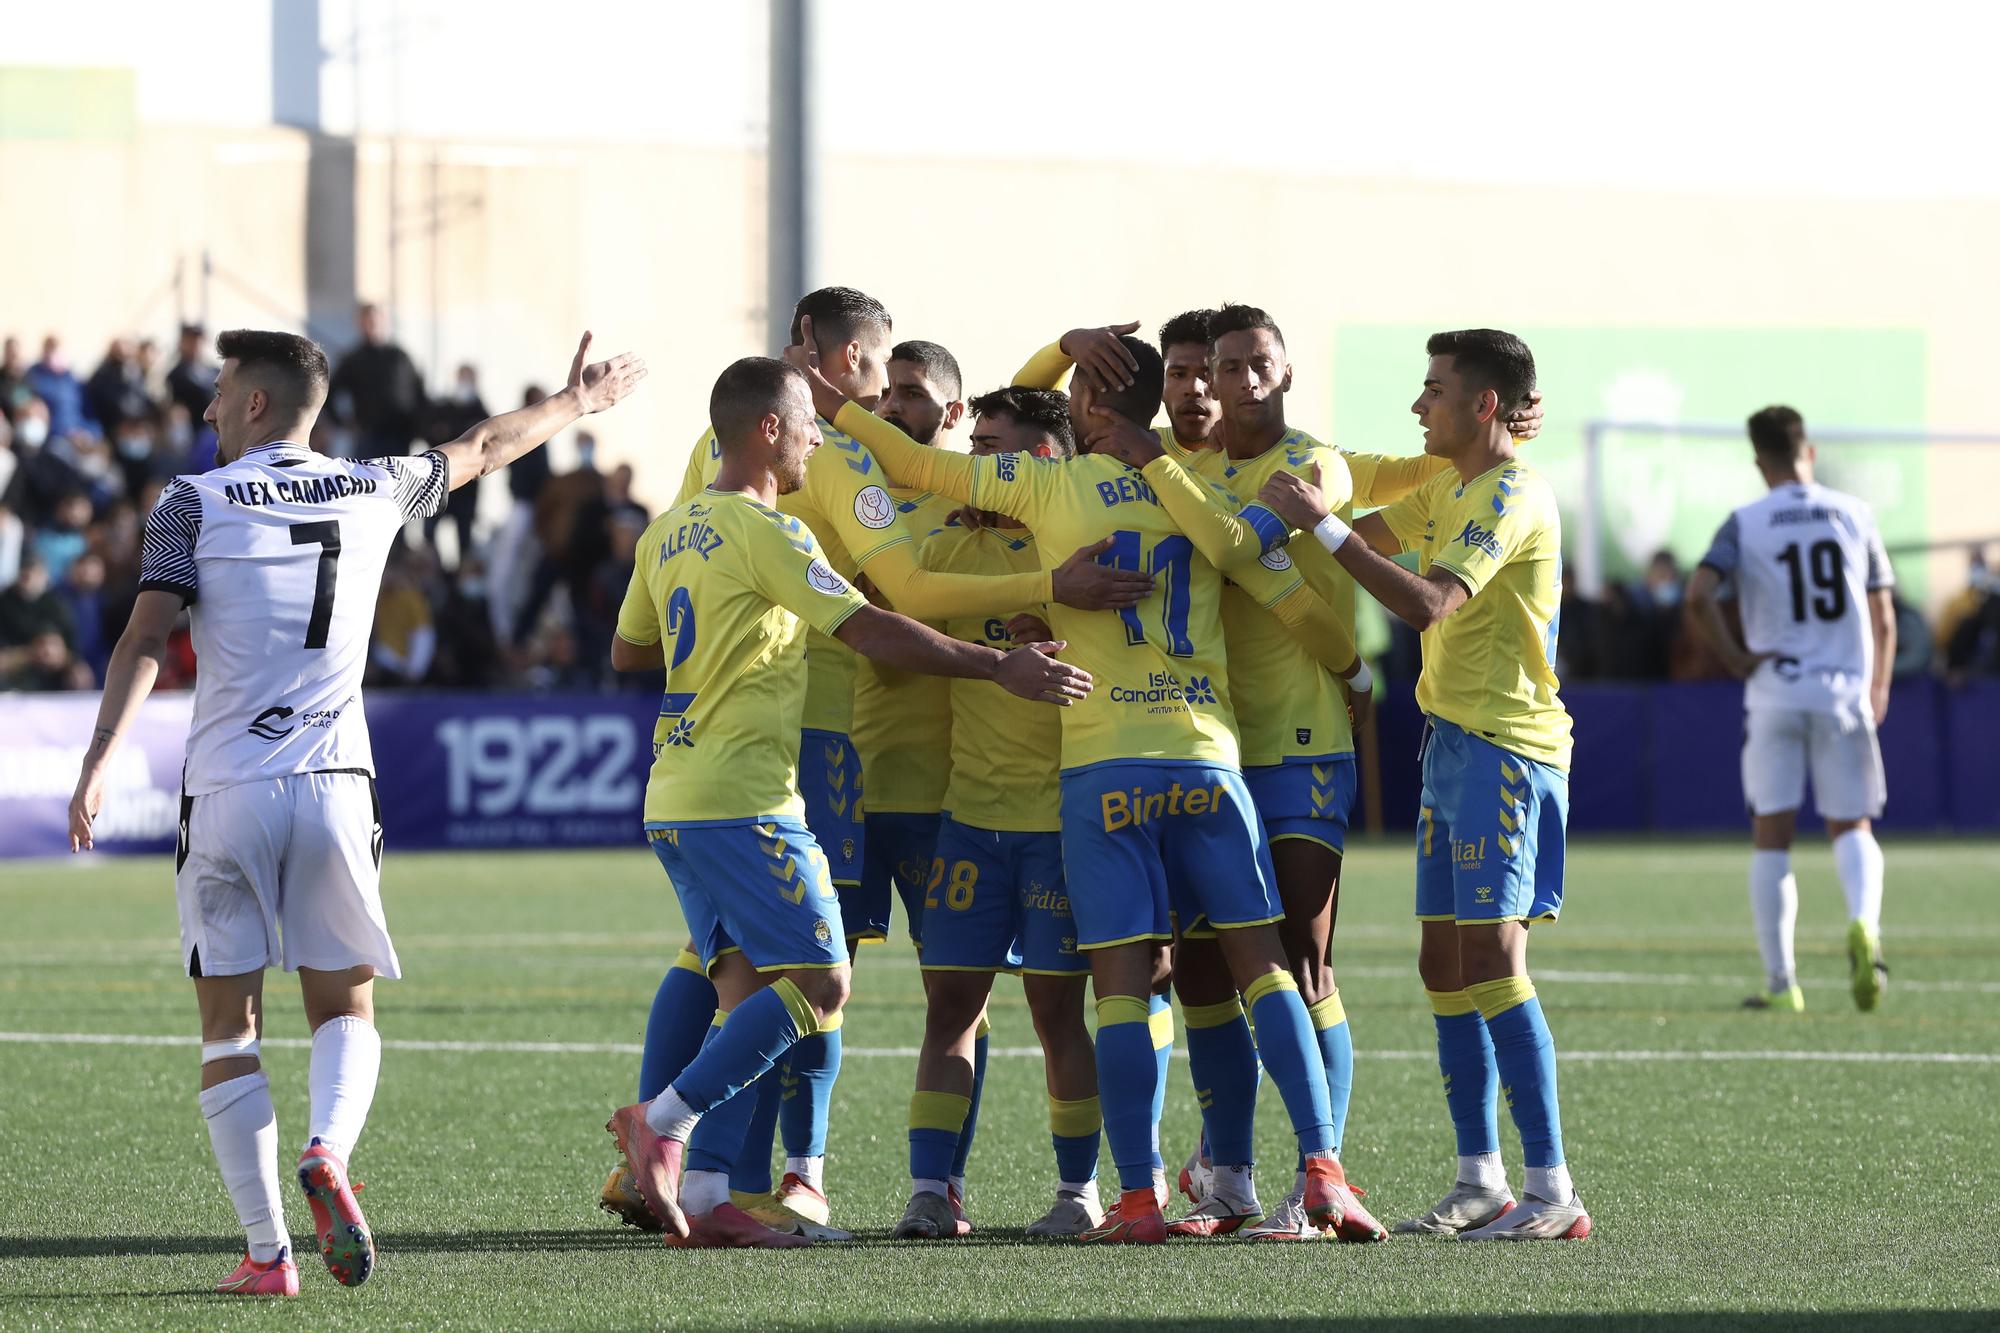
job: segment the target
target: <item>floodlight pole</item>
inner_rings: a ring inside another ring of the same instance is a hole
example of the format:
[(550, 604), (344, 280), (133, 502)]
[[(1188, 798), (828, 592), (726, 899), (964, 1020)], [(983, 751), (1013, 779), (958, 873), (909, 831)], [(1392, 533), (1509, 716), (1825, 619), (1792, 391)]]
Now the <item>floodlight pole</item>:
[(810, 288), (816, 257), (817, 146), (814, 133), (814, 83), (810, 0), (771, 0), (769, 143), (768, 155), (767, 276), (766, 309), (769, 347), (774, 351), (788, 344), (793, 303)]

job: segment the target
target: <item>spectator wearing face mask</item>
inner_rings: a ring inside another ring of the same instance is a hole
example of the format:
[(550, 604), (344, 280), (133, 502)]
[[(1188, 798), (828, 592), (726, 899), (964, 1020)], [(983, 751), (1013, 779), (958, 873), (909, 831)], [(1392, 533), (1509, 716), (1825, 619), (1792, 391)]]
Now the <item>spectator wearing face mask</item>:
[(184, 410), (190, 423), (200, 422), (214, 393), (218, 367), (207, 357), (205, 328), (198, 324), (186, 324), (180, 328), (176, 360), (167, 372), (165, 382), (169, 403)]
[[(432, 445), (441, 445), (459, 437), (468, 429), (491, 415), (480, 394), (476, 366), (463, 364), (458, 367), (452, 395), (431, 402), (426, 437)], [(479, 478), (451, 492), (445, 510), (424, 520), (425, 541), (437, 550), (435, 535), (441, 523), (448, 518), (457, 533), (453, 565), (461, 565), (473, 551), (473, 532), (483, 478)]]
[(130, 338), (119, 337), (112, 340), (103, 359), (86, 384), (86, 402), (102, 433), (116, 440), (127, 423), (145, 425), (154, 415), (154, 406), (148, 395), (144, 369), (140, 364), (136, 345)]
[(71, 491), (60, 499), (46, 522), (37, 529), (30, 541), (37, 560), (43, 565), (51, 582), (60, 584), (66, 576), (72, 562), (84, 554), (86, 547), (85, 529), (90, 521), (92, 511), (89, 499), (81, 491)]
[(105, 631), (105, 571), (103, 563), (96, 555), (86, 552), (72, 562), (56, 593), (68, 611), (73, 628), (75, 656), (90, 668), (92, 685), (102, 678), (112, 644)]

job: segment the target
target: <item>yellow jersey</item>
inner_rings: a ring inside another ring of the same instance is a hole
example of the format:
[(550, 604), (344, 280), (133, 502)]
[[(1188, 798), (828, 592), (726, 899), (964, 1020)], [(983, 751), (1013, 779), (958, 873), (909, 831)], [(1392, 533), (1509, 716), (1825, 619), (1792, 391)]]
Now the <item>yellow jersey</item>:
[[(821, 420), (822, 444), (809, 455), (801, 490), (779, 497), (779, 511), (803, 520), (816, 537), (833, 569), (851, 583), (863, 570), (898, 612), (917, 618), (937, 619), (960, 607), (990, 612), (1050, 599), (1052, 581), (1047, 573), (1031, 573), (1011, 579), (986, 580), (924, 572), (916, 562), (916, 537), (930, 530), (907, 524), (888, 493), (881, 470), (865, 446)], [(838, 641), (815, 631), (808, 634), (809, 673), (803, 726), (846, 735), (851, 732), (857, 670), (856, 654)], [(690, 454), (689, 479), (699, 477), (697, 491), (708, 486), (720, 468), (720, 447), (710, 429)]]
[[(1060, 830), (1058, 773), (1063, 711), (1025, 700), (986, 680), (950, 680), (950, 776), (941, 807), (956, 820), (974, 827), (1000, 831), (1045, 832)], [(969, 529), (951, 523), (925, 541), (920, 555), (927, 568), (978, 574), (1020, 572), (1041, 567), (1034, 536), (1025, 529)], [(1005, 651), (1013, 645), (1004, 627), (1012, 615), (956, 616), (946, 621), (946, 633)], [(1043, 606), (1017, 608), (1047, 615)]]
[[(1059, 561), (1063, 553), (1110, 537), (1114, 545), (1099, 560), (1117, 567), (1151, 572), (1155, 588), (1137, 607), (1092, 613), (1053, 604), (1048, 618), (1057, 637), (1069, 643), (1065, 656), (1094, 675), (1091, 695), (1063, 712), (1061, 763), (1065, 770), (1120, 760), (1193, 761), (1235, 766), (1240, 753), (1230, 701), (1221, 618), (1221, 576), (1195, 540), (1175, 525), (1141, 474), (1109, 456), (1085, 455), (1063, 462), (1010, 453), (973, 458), (926, 448), (853, 403), (841, 409), (836, 425), (866, 442), (896, 481), (1009, 515), (1032, 529), (1044, 569)], [(1283, 615), (1310, 616), (1331, 629), (1332, 615), (1285, 560), (1245, 571), (1240, 577), (1246, 593)], [(1352, 643), (1329, 649), (1346, 666), (1352, 662)]]
[(1562, 568), (1560, 520), (1553, 490), (1542, 476), (1516, 458), (1462, 484), (1455, 471), (1436, 477), (1382, 514), (1403, 549), (1418, 553), (1420, 574), (1435, 566), (1451, 571), (1469, 590), (1469, 600), (1422, 636), (1423, 665), (1415, 696), (1420, 707), (1518, 754), (1567, 770), (1571, 752), (1571, 719), (1560, 700), (1554, 664), (1559, 622)]
[[(1285, 626), (1231, 583), (1224, 593), (1224, 617), (1245, 767), (1272, 765), (1290, 758), (1352, 753), (1354, 736), (1338, 677), (1315, 662)], [(1346, 465), (1339, 454), (1300, 431), (1289, 431), (1276, 445), (1251, 459), (1234, 460), (1221, 450), (1205, 450), (1193, 456), (1196, 469), (1218, 481), (1233, 501), (1253, 500), (1275, 471), (1288, 470), (1310, 478), (1315, 465), (1320, 466), (1323, 483), (1334, 498), (1346, 496)], [(1317, 543), (1298, 543), (1263, 557), (1292, 559), (1309, 585), (1339, 613), (1341, 585), (1352, 583)], [(1352, 593), (1346, 598), (1351, 618)]]
[(827, 636), (867, 601), (831, 566), (806, 525), (741, 493), (704, 490), (687, 503), (668, 510), (648, 526), (636, 547), (634, 572), (619, 614), (616, 633), (635, 645), (663, 644), (665, 679), (644, 809), (647, 826), (804, 816), (796, 771), (806, 690), (806, 630)]
[[(861, 762), (865, 788), (864, 806), (868, 813), (939, 813), (952, 765), (951, 689), (946, 677), (899, 671), (863, 657), (857, 657), (851, 738)], [(920, 533), (935, 534), (958, 504), (932, 493), (891, 487), (888, 492), (902, 520)], [(1035, 573), (1040, 566), (1032, 563), (963, 573)], [(950, 633), (943, 619), (933, 619), (930, 626)], [(923, 559), (920, 543), (919, 564), (928, 569), (942, 568)]]

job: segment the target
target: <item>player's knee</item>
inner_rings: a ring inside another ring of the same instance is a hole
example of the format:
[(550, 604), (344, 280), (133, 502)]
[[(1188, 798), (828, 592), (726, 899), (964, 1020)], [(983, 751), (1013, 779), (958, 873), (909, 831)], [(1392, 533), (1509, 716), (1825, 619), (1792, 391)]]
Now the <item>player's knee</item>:
[(846, 964), (830, 968), (806, 970), (793, 974), (794, 983), (821, 1021), (840, 1011), (851, 995), (851, 971)]
[(1460, 950), (1433, 939), (1427, 931), (1419, 949), (1418, 968), (1424, 987), (1429, 991), (1448, 992), (1461, 990), (1465, 983), (1461, 973)]
[[(932, 974), (936, 978), (928, 989), (926, 1016), (926, 1031), (934, 1037), (954, 1038), (973, 1028), (984, 1011), (987, 998), (986, 988), (963, 984), (962, 974)], [(941, 980), (945, 976), (952, 976), (951, 982)]]
[(1070, 985), (1066, 981), (1048, 986), (1032, 985), (1025, 988), (1031, 1021), (1039, 1037), (1046, 1046), (1050, 1039), (1067, 1037), (1084, 1027), (1084, 994), (1081, 985)]

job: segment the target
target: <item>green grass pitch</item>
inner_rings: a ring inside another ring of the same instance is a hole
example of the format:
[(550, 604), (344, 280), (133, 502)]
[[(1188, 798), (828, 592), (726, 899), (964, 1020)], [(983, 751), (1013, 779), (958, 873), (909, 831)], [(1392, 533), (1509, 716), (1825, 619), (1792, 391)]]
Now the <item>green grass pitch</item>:
[[(605, 1115), (633, 1095), (637, 1044), (653, 987), (681, 937), (669, 887), (644, 849), (603, 853), (388, 855), (386, 895), (408, 979), (379, 988), (382, 1086), (354, 1166), (382, 1251), (375, 1278), (358, 1292), (337, 1288), (317, 1261), (302, 1200), (286, 1199), (305, 1292), (299, 1302), (261, 1303), (204, 1294), (240, 1254), (240, 1236), (205, 1143), (192, 1045), (86, 1044), (84, 1035), (193, 1038), (193, 996), (177, 970), (167, 861), (11, 864), (0, 879), (0, 1328), (509, 1328), (1023, 1326), (1454, 1328), (1994, 1328), (2000, 1324), (2000, 880), (1995, 843), (1895, 841), (1887, 844), (1890, 991), (1881, 1012), (1857, 1015), (1847, 994), (1840, 896), (1823, 843), (1799, 853), (1805, 1017), (1740, 1013), (1757, 974), (1738, 842), (1584, 842), (1572, 848), (1565, 921), (1535, 932), (1532, 959), (1560, 1048), (1566, 1145), (1598, 1234), (1586, 1243), (1492, 1248), (1399, 1238), (1371, 1247), (1181, 1242), (1142, 1252), (1025, 1243), (1019, 1230), (1046, 1205), (1053, 1181), (1041, 1077), (1018, 985), (999, 983), (993, 1059), (972, 1167), (972, 1239), (916, 1246), (886, 1239), (905, 1197), (905, 1111), (921, 1019), (920, 977), (902, 940), (864, 951), (846, 1029), (850, 1054), (836, 1095), (829, 1177), (837, 1217), (863, 1239), (791, 1254), (674, 1253), (597, 1212), (595, 1192), (614, 1159)], [(1447, 1184), (1452, 1150), (1413, 953), (1408, 850), (1399, 842), (1359, 845), (1350, 857), (1336, 956), (1359, 1055), (1346, 1162), (1385, 1222), (1422, 1210)], [(294, 986), (273, 973), (267, 1053), (287, 1153), (305, 1129), (305, 1035)], [(1291, 1155), (1275, 1095), (1259, 1116), (1266, 1203), (1287, 1187)], [(1176, 1161), (1197, 1132), (1184, 1061), (1174, 1070), (1163, 1140)], [(1505, 1152), (1518, 1185), (1519, 1143), (1503, 1120)]]

